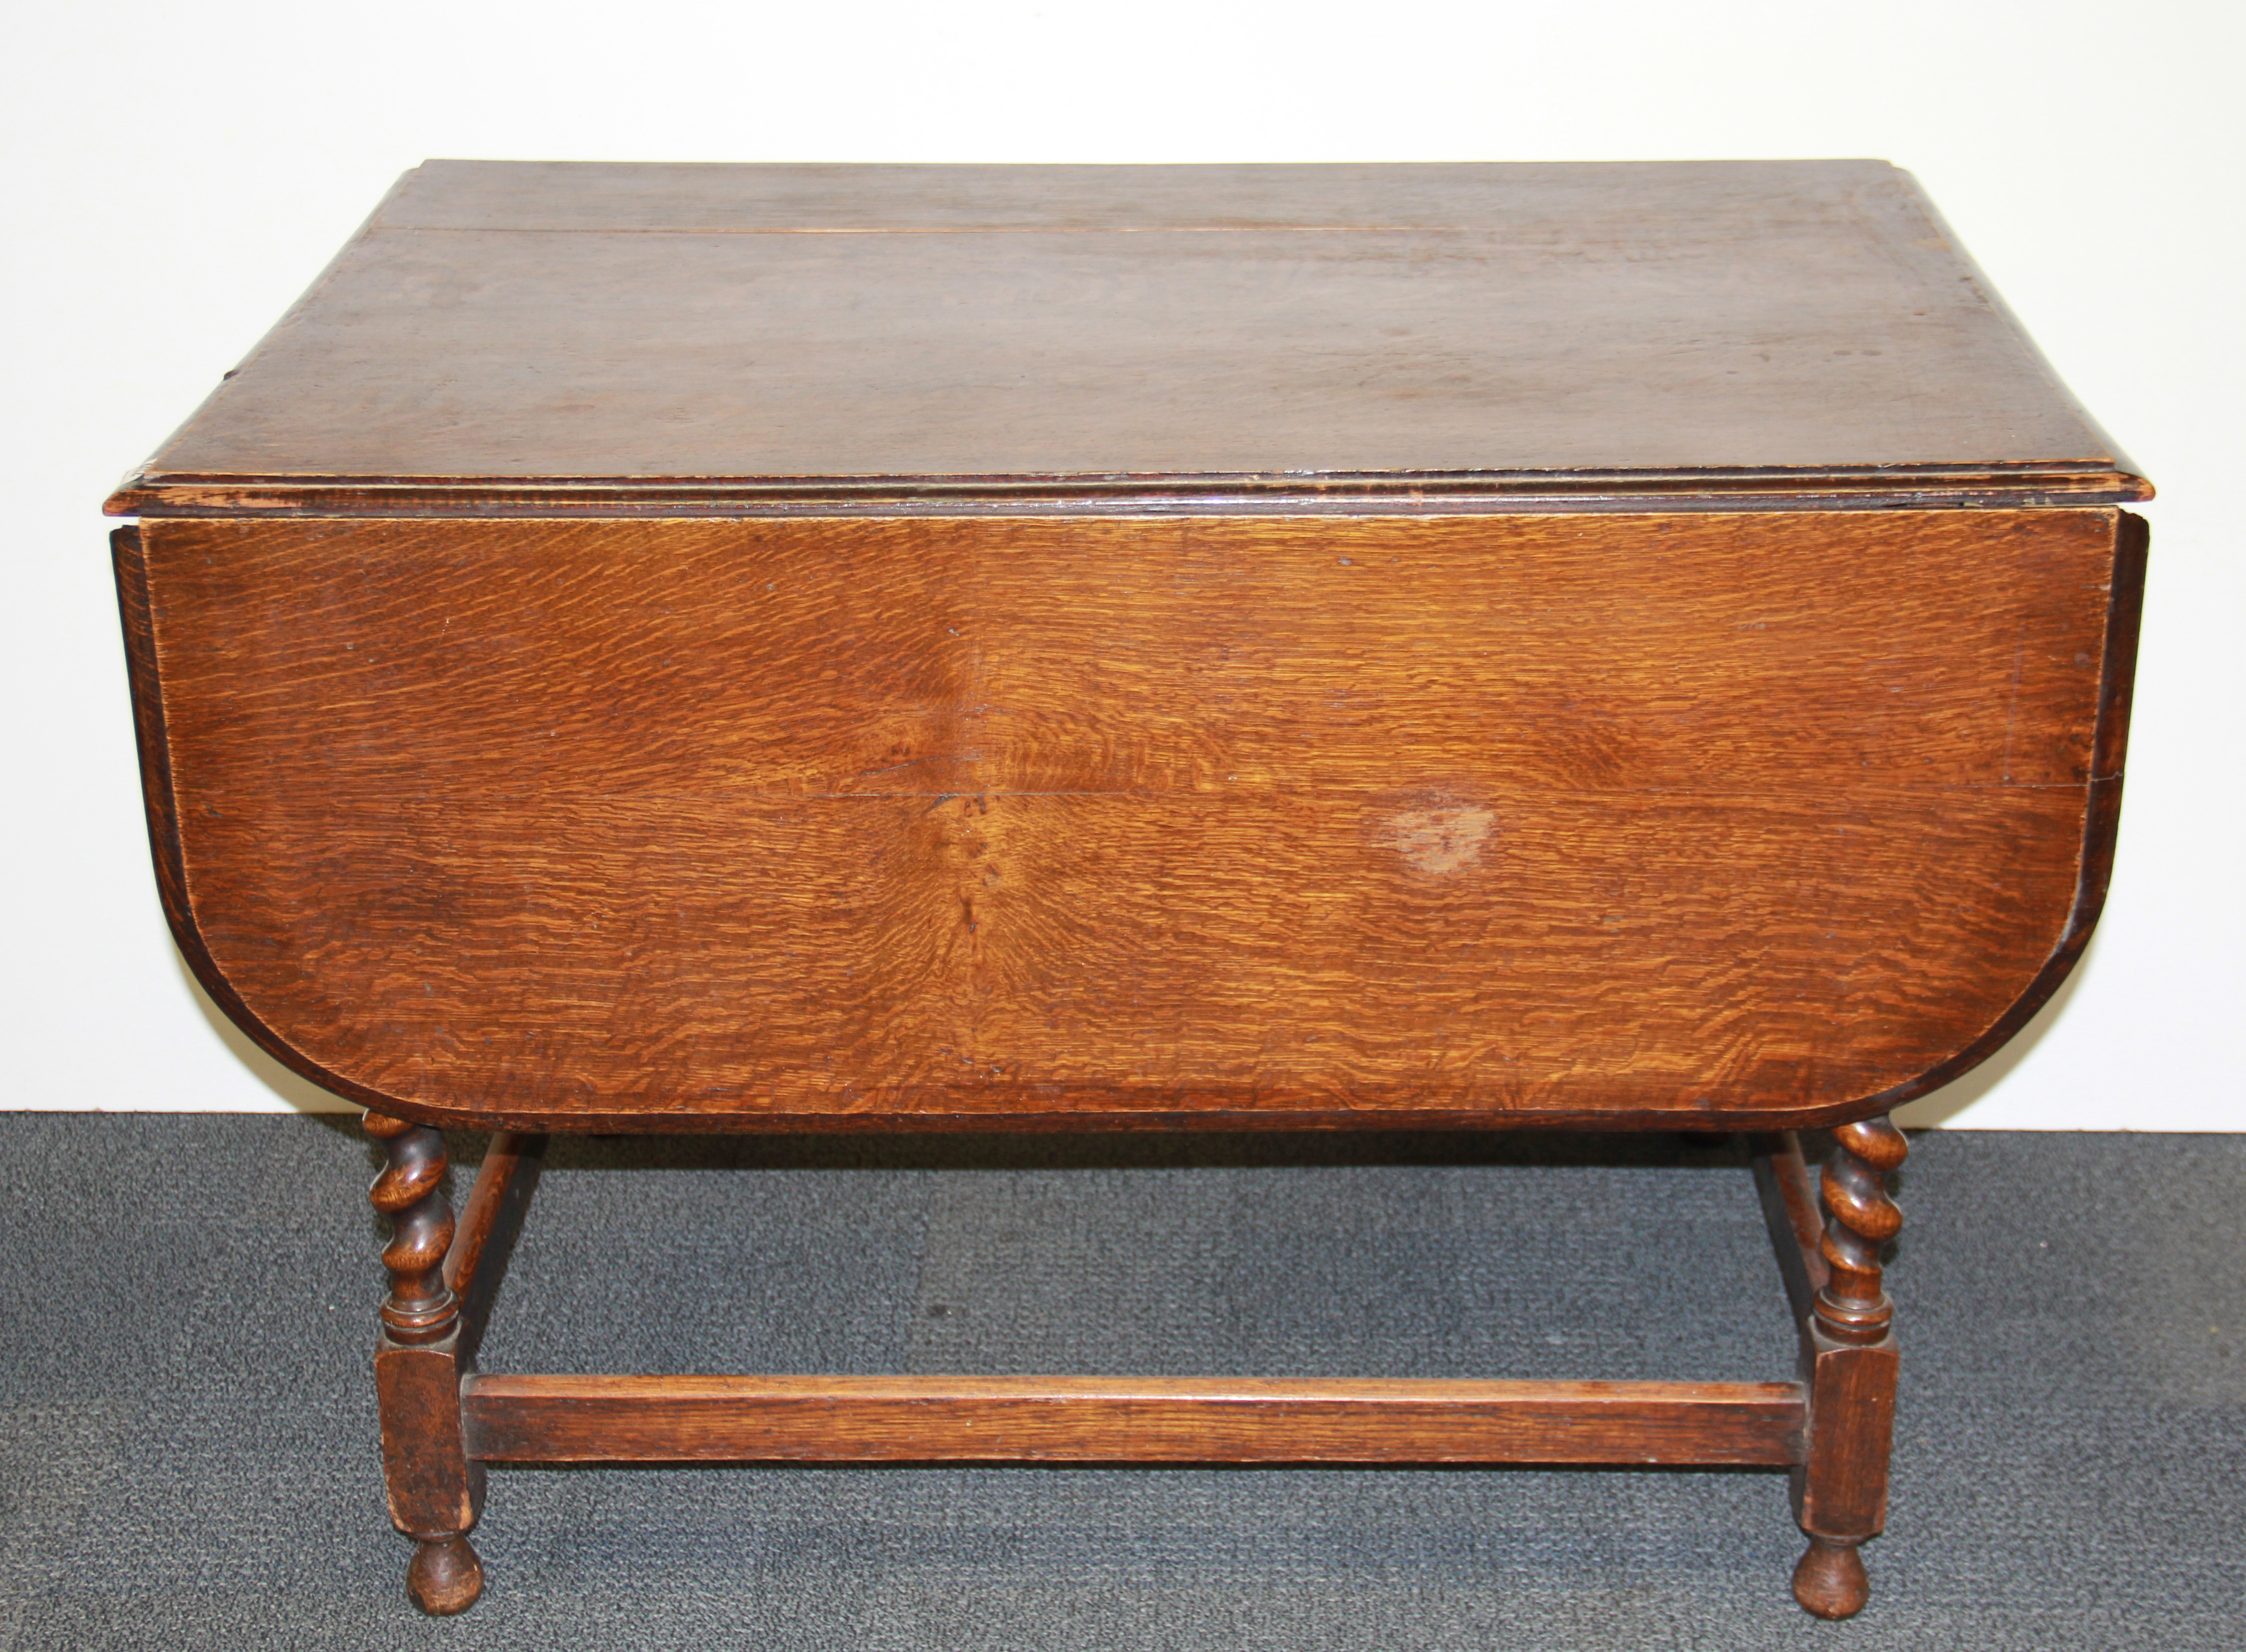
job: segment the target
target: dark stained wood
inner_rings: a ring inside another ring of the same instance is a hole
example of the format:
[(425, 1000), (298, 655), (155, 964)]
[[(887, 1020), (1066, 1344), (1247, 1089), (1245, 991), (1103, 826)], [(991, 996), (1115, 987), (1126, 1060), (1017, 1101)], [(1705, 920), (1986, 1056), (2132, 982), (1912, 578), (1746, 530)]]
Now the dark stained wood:
[(523, 1218), (540, 1177), (548, 1139), (541, 1135), (505, 1131), (493, 1138), (488, 1146), (445, 1262), (444, 1280), (460, 1299), (459, 1356), (465, 1365), (472, 1366)]
[(481, 1459), (528, 1462), (718, 1460), (1290, 1463), (1609, 1463), (1784, 1465), (1800, 1460), (1803, 1399), (1793, 1383), (1539, 1383), (1385, 1379), (1147, 1378), (1040, 1377), (643, 1377), (480, 1376), (469, 1381), (461, 1397), (471, 1453)]
[(1813, 1537), (1793, 1574), (1793, 1585), (1797, 1601), (1813, 1615), (1828, 1620), (1846, 1619), (1861, 1610), (1868, 1599), (1868, 1579), (1857, 1544)]
[(1083, 480), (732, 481), (514, 484), (501, 479), (331, 483), (167, 478), (160, 485), (133, 483), (111, 496), (109, 514), (237, 519), (244, 516), (549, 518), (936, 516), (1080, 517), (1094, 515), (1408, 516), (1569, 512), (2013, 508), (2098, 505), (2150, 498), (2141, 479), (2052, 466), (2003, 471), (1891, 466), (1867, 473), (1698, 470), (1670, 473), (1578, 472), (1506, 474), (1321, 475), (1312, 479), (1238, 478), (1102, 481), (1094, 492)]
[(1797, 1472), (1797, 1517), (1807, 1532), (1829, 1540), (1856, 1542), (1877, 1534), (1883, 1528), (1898, 1358), (1893, 1336), (1872, 1345), (1841, 1344), (1819, 1332), (1816, 1348), (1804, 1377), (1810, 1397), (1807, 1460)]
[(446, 1275), (446, 1261), (455, 1234), (455, 1220), (442, 1185), (447, 1165), (440, 1132), (409, 1120), (369, 1112), (363, 1122), (369, 1135), (384, 1143), (387, 1161), (369, 1191), (371, 1204), (391, 1221), (391, 1238), (382, 1256), (392, 1282), (379, 1315), (385, 1337), (402, 1345), (432, 1343), (451, 1336), (459, 1318), (459, 1302)]
[(408, 1594), (416, 1605), (431, 1616), (452, 1615), (466, 1610), (481, 1596), (484, 1581), (480, 1558), (464, 1535), (420, 1544), (408, 1569)]
[[(1571, 166), (868, 168), (432, 163), (409, 176), (302, 303), (108, 508), (147, 520), (112, 538), (159, 894), (185, 957), (220, 1007), (277, 1059), (374, 1110), (392, 1283), (376, 1361), (387, 1490), (424, 1611), (473, 1603), (483, 1461), (1525, 1462), (1792, 1465), (1805, 1608), (1847, 1617), (1868, 1596), (1859, 1546), (1882, 1527), (1897, 1362), (1879, 1253), (1900, 1220), (1882, 1183), (1905, 1151), (1883, 1114), (1991, 1054), (2051, 996), (2097, 921), (2112, 864), (2144, 570), (2143, 480), (2067, 396), (1906, 176), (1876, 161)], [(1703, 1132), (1837, 1126), (1821, 1225), (1797, 1143), (1762, 1135), (1754, 1169), (1803, 1343), (1796, 1384), (988, 1377), (473, 1377), (473, 1355), (538, 1171), (542, 1136), (500, 1135), (455, 1229), (437, 1125), (509, 1130), (1582, 1125)]]
[(459, 1403), (459, 1370), (454, 1337), (431, 1346), (403, 1347), (385, 1338), (377, 1346), (375, 1374), (386, 1491), (393, 1526), (417, 1544), (408, 1567), (408, 1593), (425, 1611), (438, 1616), (466, 1609), (481, 1591), (481, 1570), (466, 1536), (480, 1515), (484, 1485), (483, 1465), (466, 1453)]
[(1868, 1599), (1868, 1579), (1855, 1547), (1884, 1528), (1898, 1363), (1891, 1305), (1883, 1290), (1881, 1250), (1901, 1228), (1901, 1214), (1886, 1191), (1883, 1179), (1902, 1165), (1909, 1149), (1902, 1133), (1884, 1117), (1841, 1125), (1821, 1183), (1828, 1220), (1821, 1248), (1829, 1276), (1814, 1298), (1804, 1342), (1803, 1376), (1810, 1403), (1807, 1454), (1793, 1477), (1796, 1517), (1811, 1540), (1794, 1576), (1795, 1596), (1807, 1610), (1830, 1620), (1853, 1615)]
[(1815, 1295), (1829, 1281), (1830, 1273), (1821, 1249), (1824, 1227), (1819, 1213), (1816, 1184), (1808, 1173), (1797, 1137), (1790, 1131), (1757, 1137), (1753, 1161), (1753, 1174), (1794, 1320), (1806, 1336)]
[(1811, 1540), (1793, 1578), (1796, 1598), (1807, 1610), (1823, 1618), (1845, 1618), (1861, 1609), (1868, 1599), (1869, 1581), (1857, 1547), (1884, 1528), (1899, 1356), (1892, 1335), (1870, 1346), (1835, 1343), (1813, 1322), (1804, 1382), (1810, 1393), (1807, 1460), (1793, 1472), (1796, 1519)]
[(481, 1568), (466, 1535), (475, 1524), (481, 1499), (483, 1469), (466, 1455), (459, 1405), (459, 1302), (447, 1274), (455, 1222), (442, 1186), (446, 1159), (438, 1131), (371, 1112), (363, 1121), (369, 1134), (385, 1146), (387, 1162), (372, 1186), (371, 1201), (392, 1221), (392, 1236), (382, 1256), (392, 1284), (381, 1311), (375, 1371), (386, 1492), (394, 1526), (418, 1544), (408, 1570), (408, 1594), (424, 1611), (438, 1616), (466, 1610), (481, 1593)]
[(1882, 1288), (1882, 1249), (1901, 1231), (1902, 1214), (1887, 1191), (1884, 1179), (1902, 1166), (1909, 1149), (1904, 1137), (1884, 1116), (1841, 1125), (1835, 1132), (1836, 1148), (1823, 1169), (1821, 1188), (1828, 1219), (1820, 1248), (1829, 1274), (1813, 1306), (1819, 1330), (1841, 1343), (1868, 1344), (1885, 1338), (1893, 1311)]
[(2148, 492), (2040, 361), (1906, 174), (1876, 161), (1576, 165), (1018, 168), (640, 167), (436, 161), (412, 174), (297, 309), (112, 503), (119, 512), (734, 511), (1411, 508), (1539, 500), (1610, 509), (1663, 499), (1819, 504), (2115, 502)]
[(2082, 511), (1334, 520), (514, 523), (149, 522), (122, 564), (146, 724), (161, 730), (150, 803), (182, 946), (214, 995), (316, 1082), (402, 1115), (518, 1128), (1428, 1124), (1807, 1125), (1866, 1112), (1985, 1038), (2077, 936), (2100, 832), (2093, 752), (2111, 680), (2116, 513)]

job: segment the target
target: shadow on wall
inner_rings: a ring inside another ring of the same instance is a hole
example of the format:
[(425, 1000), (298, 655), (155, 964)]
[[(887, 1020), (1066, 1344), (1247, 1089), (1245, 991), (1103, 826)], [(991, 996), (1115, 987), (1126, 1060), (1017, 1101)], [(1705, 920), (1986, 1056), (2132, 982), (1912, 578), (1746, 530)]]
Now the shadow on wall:
[[(2002, 1082), (2064, 1013), (2098, 946), (2095, 935), (2061, 987), (2031, 1021), (1998, 1052), (1958, 1080), (1896, 1110), (1895, 1123), (1911, 1129), (1940, 1128)], [(230, 1051), (280, 1100), (298, 1112), (358, 1114), (363, 1109), (323, 1090), (287, 1069), (258, 1047), (217, 1008), (177, 954), (174, 956), (196, 1004)]]

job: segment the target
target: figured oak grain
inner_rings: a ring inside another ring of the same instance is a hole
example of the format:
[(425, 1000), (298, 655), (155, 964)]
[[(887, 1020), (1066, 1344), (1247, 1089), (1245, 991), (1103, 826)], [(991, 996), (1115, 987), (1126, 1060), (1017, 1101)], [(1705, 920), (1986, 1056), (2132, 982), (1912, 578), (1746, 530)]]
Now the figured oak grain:
[(176, 921), (204, 977), (283, 1057), (336, 1090), (423, 1117), (524, 1127), (1115, 1124), (1646, 1123), (1710, 1112), (1776, 1127), (1861, 1112), (1996, 1030), (2079, 935), (2096, 846), (2093, 760), (2108, 666), (2116, 513), (2079, 511), (1424, 520), (150, 522), (142, 531), (144, 729)]

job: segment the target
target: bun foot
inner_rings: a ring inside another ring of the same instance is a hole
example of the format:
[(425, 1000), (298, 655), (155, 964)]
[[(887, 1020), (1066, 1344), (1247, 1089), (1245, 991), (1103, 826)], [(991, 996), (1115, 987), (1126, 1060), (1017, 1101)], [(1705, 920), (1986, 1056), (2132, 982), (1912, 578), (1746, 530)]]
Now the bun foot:
[(1855, 1542), (1814, 1537), (1793, 1574), (1793, 1588), (1797, 1601), (1811, 1614), (1826, 1620), (1844, 1620), (1861, 1610), (1868, 1598), (1868, 1579)]
[(409, 1566), (407, 1582), (409, 1594), (419, 1610), (435, 1617), (464, 1612), (480, 1598), (484, 1582), (480, 1560), (465, 1535), (420, 1542)]

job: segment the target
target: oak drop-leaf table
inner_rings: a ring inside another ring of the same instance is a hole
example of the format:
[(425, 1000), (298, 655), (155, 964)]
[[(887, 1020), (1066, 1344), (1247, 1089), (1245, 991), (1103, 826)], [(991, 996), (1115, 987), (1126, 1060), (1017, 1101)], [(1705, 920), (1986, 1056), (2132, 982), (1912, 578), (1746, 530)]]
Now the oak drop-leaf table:
[[(2113, 845), (2145, 533), (2119, 506), (2150, 493), (2052, 376), (1906, 176), (1881, 163), (1143, 167), (835, 167), (437, 162), (410, 173), (296, 308), (111, 503), (146, 790), (160, 887), (180, 947), (215, 1002), (278, 1060), (368, 1111), (388, 1158), (372, 1198), (394, 1223), (376, 1364), (391, 1509), (425, 1610), (470, 1605), (485, 1463), (718, 1460), (1750, 1464), (1792, 1468), (1804, 1606), (1842, 1617), (1867, 1596), (1858, 1545), (1882, 1529), (1896, 1361), (1881, 1268), (1904, 1141), (1887, 1113), (1989, 1056), (2052, 993), (2096, 920)], [(1410, 1128), (1746, 1132), (1801, 1345), (1792, 1380), (1732, 1383), (501, 1374), (473, 1368), (483, 1318), (549, 1132)], [(499, 1132), (457, 1220), (442, 1190), (445, 1125)], [(1817, 1186), (1793, 1132), (1835, 1132)]]

